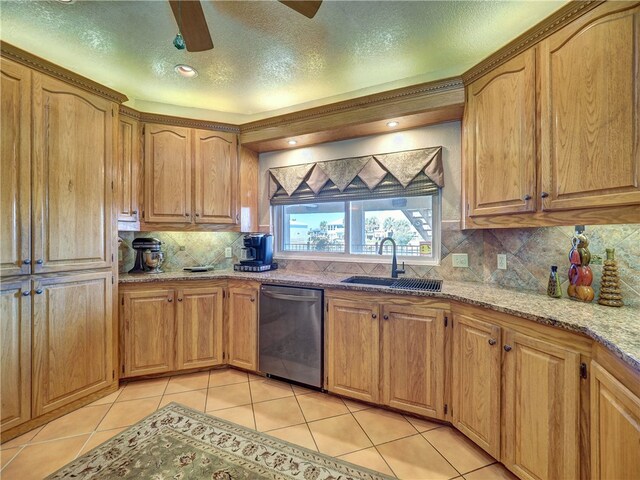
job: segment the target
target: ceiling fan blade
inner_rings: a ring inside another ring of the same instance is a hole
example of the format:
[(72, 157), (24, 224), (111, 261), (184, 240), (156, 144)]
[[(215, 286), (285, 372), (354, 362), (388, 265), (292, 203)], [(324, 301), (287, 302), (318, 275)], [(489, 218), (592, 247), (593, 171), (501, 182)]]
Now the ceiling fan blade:
[(213, 48), (213, 44), (200, 1), (186, 0), (169, 0), (170, 5), (177, 23), (185, 42), (187, 50), (191, 52), (197, 52), (209, 50)]
[(283, 4), (301, 14), (309, 18), (313, 18), (316, 14), (322, 4), (322, 0), (278, 0)]

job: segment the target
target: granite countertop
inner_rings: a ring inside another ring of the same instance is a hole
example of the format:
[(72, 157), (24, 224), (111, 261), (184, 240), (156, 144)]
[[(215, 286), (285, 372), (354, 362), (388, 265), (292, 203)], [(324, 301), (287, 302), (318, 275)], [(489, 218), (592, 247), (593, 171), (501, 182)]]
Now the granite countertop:
[(571, 331), (582, 333), (592, 338), (606, 347), (625, 362), (640, 372), (640, 309), (628, 307), (618, 308), (605, 307), (594, 303), (585, 304), (567, 299), (555, 299), (536, 293), (515, 291), (479, 283), (444, 281), (441, 293), (396, 290), (388, 287), (340, 283), (350, 274), (325, 274), (293, 273), (283, 270), (279, 270), (262, 273), (235, 272), (230, 269), (197, 273), (181, 272), (168, 272), (160, 274), (120, 274), (119, 284), (173, 281), (225, 279), (241, 279), (276, 284), (282, 284), (318, 288), (326, 288), (443, 298), (480, 306)]

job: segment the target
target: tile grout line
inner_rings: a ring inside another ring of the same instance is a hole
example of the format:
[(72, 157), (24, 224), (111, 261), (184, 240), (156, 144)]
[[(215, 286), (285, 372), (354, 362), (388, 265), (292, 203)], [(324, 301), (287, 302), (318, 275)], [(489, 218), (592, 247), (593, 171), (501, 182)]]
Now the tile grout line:
[[(26, 443), (25, 445), (21, 445), (13, 448), (18, 448), (18, 452), (6, 463), (1, 466), (0, 471), (1, 472), (19, 455), (26, 446)], [(0, 475), (0, 479), (1, 477), (3, 475)]]
[(467, 475), (471, 473), (476, 472), (482, 469), (497, 464), (501, 463), (494, 459), (494, 462), (490, 463), (490, 464), (479, 467), (469, 471), (463, 474), (461, 474), (462, 476)]
[(421, 435), (428, 444), (432, 446), (437, 453), (455, 470), (458, 474), (458, 476), (463, 476), (464, 474), (457, 469), (449, 460), (444, 454), (440, 452), (436, 446), (431, 442), (421, 433), (420, 435)]
[[(376, 451), (380, 456), (393, 474), (397, 478), (399, 478), (395, 471), (391, 467), (384, 456), (380, 452), (377, 447), (377, 446), (370, 437), (364, 428), (355, 416), (353, 412), (350, 412), (356, 422), (360, 427), (363, 432), (364, 432), (368, 439), (371, 443)], [(409, 422), (405, 419), (414, 429), (419, 434), (414, 426)], [(385, 443), (389, 443), (392, 441), (400, 440), (401, 438), (398, 438)], [(403, 438), (407, 438), (414, 435), (412, 435), (405, 437), (401, 437)]]
[(294, 397), (302, 414), (303, 418), (305, 421), (305, 425), (313, 441), (317, 451), (320, 452), (317, 442), (309, 426), (305, 413), (300, 404), (294, 389), (292, 388), (294, 392)]
[(254, 424), (254, 430), (258, 431), (257, 426), (256, 416), (255, 413), (253, 399), (251, 388), (251, 383), (250, 379), (247, 373), (247, 384), (250, 396), (250, 402), (251, 408)]

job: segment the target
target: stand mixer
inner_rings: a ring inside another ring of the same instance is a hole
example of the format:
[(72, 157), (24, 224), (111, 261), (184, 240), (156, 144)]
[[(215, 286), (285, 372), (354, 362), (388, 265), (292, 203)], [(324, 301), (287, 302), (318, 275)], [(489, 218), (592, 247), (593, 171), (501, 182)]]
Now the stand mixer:
[(164, 254), (161, 250), (162, 242), (156, 238), (148, 237), (142, 237), (133, 240), (132, 247), (136, 252), (136, 259), (133, 268), (127, 273), (162, 273), (160, 267), (164, 260)]

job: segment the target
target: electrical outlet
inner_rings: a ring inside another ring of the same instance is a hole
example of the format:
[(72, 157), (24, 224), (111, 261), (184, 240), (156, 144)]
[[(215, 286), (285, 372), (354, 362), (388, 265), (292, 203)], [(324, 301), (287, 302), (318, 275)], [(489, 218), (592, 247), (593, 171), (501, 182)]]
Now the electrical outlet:
[(506, 254), (497, 254), (497, 268), (502, 270), (506, 270), (507, 268), (507, 258)]
[(452, 254), (452, 263), (453, 267), (464, 268), (468, 268), (468, 254), (464, 253), (460, 254)]
[(225, 258), (231, 258), (232, 256), (232, 248), (230, 247), (226, 247), (225, 250)]

